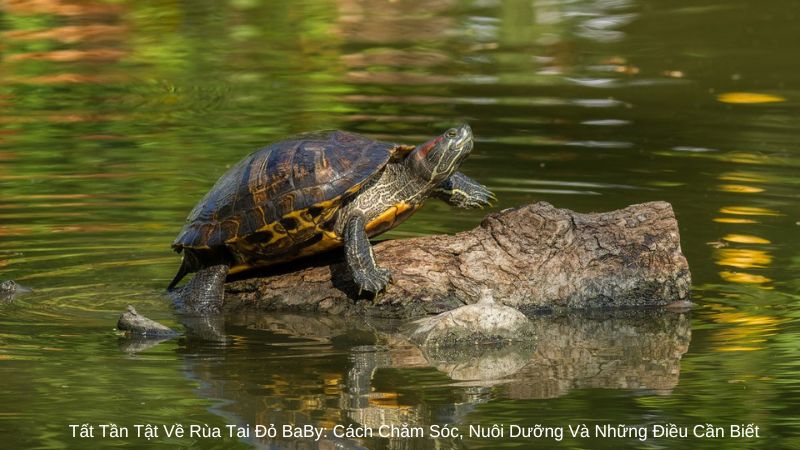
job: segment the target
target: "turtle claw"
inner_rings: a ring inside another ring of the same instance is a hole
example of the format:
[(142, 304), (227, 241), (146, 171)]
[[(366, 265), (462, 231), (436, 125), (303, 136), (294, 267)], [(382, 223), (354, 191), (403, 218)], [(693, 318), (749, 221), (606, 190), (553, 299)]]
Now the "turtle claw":
[(358, 296), (361, 296), (364, 291), (366, 291), (374, 294), (374, 299), (382, 291), (383, 291), (392, 279), (391, 271), (387, 269), (378, 267), (357, 271), (352, 275), (355, 283), (358, 288)]
[(468, 189), (463, 188), (457, 191), (453, 194), (454, 204), (459, 207), (466, 209), (473, 209), (478, 208), (491, 207), (493, 202), (497, 200), (496, 196), (484, 186), (476, 182), (468, 186)]
[(493, 202), (497, 201), (496, 196), (484, 186), (480, 185), (480, 187), (469, 193), (462, 201), (462, 207), (469, 209), (491, 207)]
[(494, 193), (489, 190), (484, 186), (481, 186), (482, 189), (481, 192), (475, 194), (479, 197), (478, 200), (482, 207), (487, 206), (491, 207), (493, 203), (497, 201), (497, 198)]

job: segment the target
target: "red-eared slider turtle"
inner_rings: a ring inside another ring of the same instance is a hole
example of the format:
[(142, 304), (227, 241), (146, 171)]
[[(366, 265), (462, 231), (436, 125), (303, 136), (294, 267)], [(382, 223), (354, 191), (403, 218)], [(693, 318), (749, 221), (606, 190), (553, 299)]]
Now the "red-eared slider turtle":
[(376, 265), (369, 239), (398, 225), (416, 211), (429, 196), (436, 196), (456, 207), (471, 208), (486, 205), (495, 197), (487, 188), (456, 170), (473, 148), (473, 137), (469, 125), (462, 125), (416, 147), (373, 140), (358, 134), (340, 131), (327, 131), (304, 134), (268, 146), (249, 155), (225, 173), (190, 213), (184, 226), (172, 245), (173, 249), (184, 254), (180, 269), (169, 286), (170, 291), (189, 272), (199, 272), (181, 295), (197, 309), (215, 310), (221, 306), (224, 280), (227, 275), (258, 267), (270, 266), (344, 245), (346, 260), (359, 291), (380, 292), (391, 279), (390, 272)]

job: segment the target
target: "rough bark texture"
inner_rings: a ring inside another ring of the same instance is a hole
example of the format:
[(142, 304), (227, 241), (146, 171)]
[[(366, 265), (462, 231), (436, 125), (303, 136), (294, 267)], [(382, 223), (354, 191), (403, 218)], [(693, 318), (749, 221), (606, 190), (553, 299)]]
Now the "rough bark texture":
[(441, 312), (478, 301), (482, 288), (490, 287), (497, 302), (526, 311), (576, 308), (654, 306), (685, 300), (689, 297), (691, 281), (687, 262), (681, 251), (677, 222), (670, 204), (663, 202), (645, 203), (606, 213), (580, 214), (542, 202), (488, 215), (476, 229), (450, 236), (446, 235), (380, 242), (373, 247), (379, 264), (392, 270), (395, 279), (377, 299), (358, 298), (343, 260), (335, 258), (325, 265), (301, 268), (295, 271), (228, 283), (226, 290), (226, 309), (231, 310), (251, 309), (292, 311), (308, 311), (393, 317), (412, 317)]

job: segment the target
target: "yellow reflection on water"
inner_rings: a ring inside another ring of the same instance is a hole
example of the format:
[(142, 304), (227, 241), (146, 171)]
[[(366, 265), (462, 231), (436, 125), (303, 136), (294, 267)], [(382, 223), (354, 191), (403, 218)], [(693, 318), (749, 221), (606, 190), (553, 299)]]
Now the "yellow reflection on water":
[(719, 265), (740, 268), (765, 268), (772, 262), (772, 258), (770, 254), (763, 250), (724, 248), (717, 250), (717, 264)]
[(768, 103), (783, 102), (787, 100), (782, 97), (775, 95), (757, 93), (741, 92), (730, 92), (728, 93), (724, 93), (717, 96), (719, 102), (733, 104), (749, 104)]
[(713, 222), (722, 223), (758, 223), (758, 221), (757, 220), (749, 219), (741, 219), (737, 217), (715, 217)]
[(774, 157), (758, 153), (737, 151), (733, 152), (729, 152), (719, 158), (722, 160), (743, 164), (768, 164), (776, 160)]
[(750, 172), (729, 172), (719, 176), (718, 179), (722, 181), (740, 182), (751, 183), (766, 183), (770, 181), (769, 179), (761, 174), (754, 173)]
[(745, 193), (759, 193), (764, 191), (764, 189), (757, 187), (742, 185), (728, 184), (718, 185), (719, 190), (724, 192)]
[(713, 221), (719, 223), (744, 224), (751, 224), (758, 223), (758, 221), (752, 219), (734, 218), (720, 217), (722, 218), (714, 218)]
[(736, 283), (753, 284), (763, 284), (768, 283), (772, 281), (770, 278), (760, 275), (751, 274), (742, 272), (722, 271), (718, 273), (723, 279), (727, 281)]
[(719, 212), (724, 214), (741, 215), (750, 215), (773, 216), (779, 216), (782, 214), (777, 211), (765, 208), (758, 207), (736, 206), (728, 206), (726, 207), (720, 208)]
[(399, 395), (394, 392), (377, 392), (370, 395), (369, 400), (368, 399), (370, 405), (381, 408), (402, 409), (411, 409), (411, 407), (399, 404)]
[(740, 234), (729, 234), (722, 238), (723, 240), (731, 242), (746, 244), (770, 244), (771, 241), (757, 236)]
[(715, 350), (724, 352), (743, 351), (761, 350), (761, 344), (766, 341), (767, 337), (777, 333), (782, 320), (770, 316), (749, 314), (741, 311), (732, 311), (728, 308), (713, 304), (710, 307), (719, 311), (712, 315), (715, 322), (732, 326), (714, 331), (712, 339), (718, 342)]
[(341, 387), (343, 383), (341, 376), (331, 374), (325, 377), (324, 382), (324, 388), (323, 388), (325, 395), (333, 396), (334, 395), (338, 395), (341, 390)]
[[(768, 268), (774, 259), (768, 250), (749, 248), (717, 248), (714, 253), (716, 265), (738, 269), (761, 269)], [(763, 285), (773, 281), (766, 276), (738, 271), (724, 270), (719, 272), (720, 277), (727, 282), (754, 285)], [(727, 243), (751, 245), (766, 245), (772, 243), (768, 239), (753, 235), (738, 233), (729, 233), (721, 239)], [(777, 215), (778, 213), (767, 209), (755, 207), (724, 207), (719, 211), (728, 214), (753, 215)], [(715, 218), (714, 221), (724, 223), (753, 223), (752, 219), (732, 218)], [(758, 286), (764, 289), (770, 289), (770, 287)], [(718, 247), (727, 247), (727, 245), (721, 245)]]

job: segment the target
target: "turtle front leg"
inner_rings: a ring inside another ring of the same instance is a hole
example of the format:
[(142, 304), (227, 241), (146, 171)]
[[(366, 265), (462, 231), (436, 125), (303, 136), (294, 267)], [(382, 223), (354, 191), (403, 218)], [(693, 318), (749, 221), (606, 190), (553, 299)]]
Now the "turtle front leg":
[(456, 172), (434, 189), (432, 195), (446, 202), (451, 205), (459, 208), (468, 209), (487, 206), (491, 206), (492, 202), (497, 200), (493, 193), (480, 183), (468, 177), (460, 172)]
[(343, 230), (345, 257), (355, 283), (358, 287), (360, 295), (364, 290), (377, 294), (385, 288), (391, 279), (391, 272), (387, 269), (379, 267), (376, 263), (366, 230), (366, 220), (363, 214), (355, 213), (347, 218)]
[(218, 313), (222, 311), (224, 295), (224, 285), (229, 269), (229, 265), (221, 264), (200, 269), (189, 282), (183, 287), (174, 291), (172, 295), (177, 308), (184, 312), (191, 313), (198, 313), (204, 315)]

